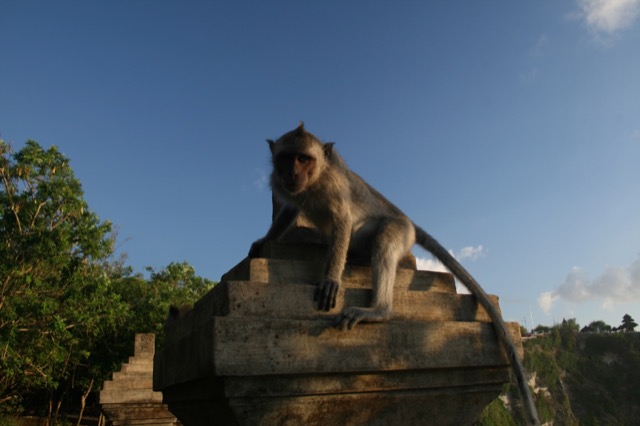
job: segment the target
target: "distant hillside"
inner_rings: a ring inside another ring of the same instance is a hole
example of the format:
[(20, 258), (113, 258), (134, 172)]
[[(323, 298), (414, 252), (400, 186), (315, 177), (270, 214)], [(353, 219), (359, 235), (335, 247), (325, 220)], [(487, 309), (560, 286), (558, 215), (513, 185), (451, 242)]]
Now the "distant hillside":
[[(549, 334), (524, 341), (525, 355), (524, 365), (531, 376), (530, 384), (534, 390), (536, 402), (541, 422), (556, 425), (640, 425), (640, 333), (581, 333), (573, 320), (553, 328)], [(520, 425), (523, 421), (518, 407), (520, 402), (515, 383), (505, 387), (502, 397), (494, 401), (483, 414), (477, 425)]]

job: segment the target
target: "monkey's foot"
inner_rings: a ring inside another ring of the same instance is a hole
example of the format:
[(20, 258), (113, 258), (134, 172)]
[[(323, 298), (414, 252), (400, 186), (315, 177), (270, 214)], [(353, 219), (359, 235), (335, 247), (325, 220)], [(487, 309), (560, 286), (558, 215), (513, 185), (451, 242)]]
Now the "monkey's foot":
[(316, 284), (318, 285), (314, 297), (314, 301), (319, 301), (318, 309), (321, 310), (328, 311), (336, 306), (336, 301), (337, 295), (339, 288), (339, 283), (330, 279), (326, 279)]
[(371, 308), (352, 307), (345, 309), (338, 319), (338, 326), (343, 330), (347, 329), (351, 330), (354, 326), (360, 322), (381, 322), (388, 319), (389, 315), (377, 309)]

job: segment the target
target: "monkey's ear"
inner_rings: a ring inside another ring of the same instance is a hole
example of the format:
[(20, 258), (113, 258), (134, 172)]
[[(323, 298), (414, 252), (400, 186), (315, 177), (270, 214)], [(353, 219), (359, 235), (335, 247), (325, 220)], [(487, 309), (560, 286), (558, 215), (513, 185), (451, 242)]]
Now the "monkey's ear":
[(323, 145), (323, 150), (326, 158), (330, 159), (333, 153), (333, 148), (335, 144), (335, 142), (328, 142)]
[(275, 142), (273, 140), (269, 139), (266, 140), (269, 145), (270, 150), (273, 154)]

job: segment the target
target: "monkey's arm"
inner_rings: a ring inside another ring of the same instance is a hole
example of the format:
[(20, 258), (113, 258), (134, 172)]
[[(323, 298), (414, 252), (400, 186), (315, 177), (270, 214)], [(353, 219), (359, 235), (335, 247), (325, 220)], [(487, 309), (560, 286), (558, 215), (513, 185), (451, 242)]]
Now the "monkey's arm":
[(345, 267), (352, 228), (352, 222), (348, 211), (333, 214), (333, 219), (331, 239), (328, 251), (328, 259), (325, 274), (325, 278), (319, 283), (314, 297), (314, 301), (319, 301), (319, 310), (328, 311), (335, 307), (337, 294), (339, 289), (342, 276)]
[(293, 206), (284, 205), (280, 210), (266, 235), (253, 243), (249, 251), (249, 257), (254, 258), (260, 255), (262, 248), (266, 242), (279, 238), (291, 225), (295, 220), (299, 214), (299, 210)]

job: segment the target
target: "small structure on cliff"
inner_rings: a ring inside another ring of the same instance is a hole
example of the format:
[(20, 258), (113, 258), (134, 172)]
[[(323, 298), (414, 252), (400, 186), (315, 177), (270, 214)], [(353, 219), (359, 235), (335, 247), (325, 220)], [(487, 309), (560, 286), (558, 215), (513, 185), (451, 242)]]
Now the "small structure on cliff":
[[(457, 425), (473, 424), (486, 405), (500, 394), (503, 384), (509, 381), (510, 363), (500, 346), (488, 315), (471, 295), (457, 294), (452, 274), (398, 268), (396, 279), (392, 320), (383, 323), (359, 324), (349, 332), (335, 328), (334, 321), (345, 306), (368, 306), (371, 298), (370, 269), (366, 266), (349, 265), (346, 270), (335, 310), (329, 313), (318, 311), (313, 300), (316, 281), (322, 276), (326, 247), (316, 243), (271, 243), (266, 244), (261, 258), (245, 259), (222, 277), (221, 281), (190, 310), (167, 324), (165, 345), (155, 356), (154, 389), (163, 392), (165, 403), (184, 425)], [(518, 324), (512, 325), (513, 339), (521, 345)]]
[(155, 349), (155, 334), (135, 334), (134, 356), (130, 357), (128, 363), (123, 364), (121, 370), (113, 373), (112, 381), (105, 381), (103, 388), (99, 396), (102, 409), (110, 423), (115, 426), (125, 425), (173, 426), (178, 424), (176, 417), (169, 412), (166, 405), (162, 403), (162, 393), (153, 391), (152, 385), (153, 369), (153, 361)]

